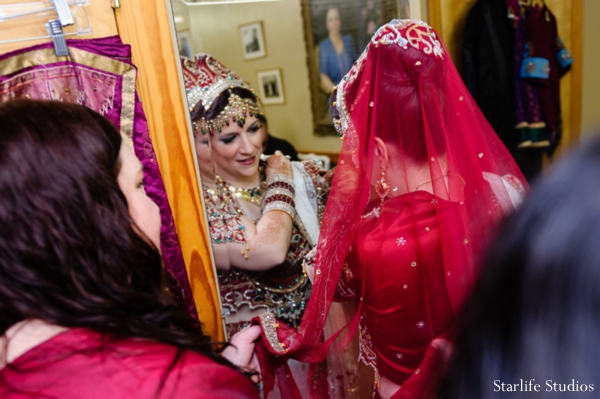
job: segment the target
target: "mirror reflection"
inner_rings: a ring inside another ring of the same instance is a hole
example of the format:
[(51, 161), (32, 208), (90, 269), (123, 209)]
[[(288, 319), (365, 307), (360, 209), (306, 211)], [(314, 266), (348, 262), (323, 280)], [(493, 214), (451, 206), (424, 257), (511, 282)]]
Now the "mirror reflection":
[(267, 120), (259, 99), (248, 84), (212, 56), (201, 53), (192, 59), (184, 58), (183, 68), (197, 152), (209, 227), (222, 302), (222, 310), (228, 335), (234, 334), (254, 317), (267, 310), (289, 325), (297, 328), (310, 295), (311, 285), (302, 267), (302, 259), (316, 243), (327, 190), (324, 172), (315, 161), (292, 162), (279, 150), (269, 157), (263, 155), (263, 143), (267, 142)]
[[(398, 15), (408, 1), (384, 0), (357, 0), (336, 3), (292, 0), (238, 4), (204, 5), (187, 5), (180, 0), (172, 2), (196, 149), (222, 302), (222, 312), (229, 337), (266, 309), (291, 326), (298, 327), (310, 295), (311, 284), (302, 268), (302, 259), (317, 243), (322, 213), (326, 202), (331, 174), (326, 173), (334, 164), (342, 142), (335, 137), (320, 137), (334, 132), (328, 109), (329, 92), (357, 58), (372, 27)], [(319, 148), (319, 153), (304, 150)]]

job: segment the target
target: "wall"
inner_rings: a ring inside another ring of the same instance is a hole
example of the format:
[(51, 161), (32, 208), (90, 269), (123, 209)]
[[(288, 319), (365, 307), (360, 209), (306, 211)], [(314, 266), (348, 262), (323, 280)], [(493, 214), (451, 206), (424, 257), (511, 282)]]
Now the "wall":
[[(299, 0), (287, 0), (279, 2), (231, 5), (199, 6), (188, 7), (175, 0), (174, 11), (183, 19), (177, 25), (178, 30), (190, 29), (195, 52), (211, 52), (255, 87), (257, 83), (256, 72), (264, 69), (281, 68), (286, 101), (284, 105), (267, 105), (266, 110), (272, 133), (289, 140), (299, 149), (313, 151), (338, 151), (342, 145), (336, 137), (317, 137), (312, 134), (312, 118), (301, 12)], [(597, 67), (600, 63), (600, 54), (597, 50), (597, 44), (600, 39), (600, 25), (596, 21), (600, 13), (600, 0), (584, 0), (583, 41), (583, 59), (575, 61), (583, 63), (581, 122), (582, 135), (588, 134), (595, 127), (600, 125), (600, 112), (595, 95), (600, 92), (600, 76), (597, 72)], [(263, 22), (267, 52), (267, 58), (243, 61), (237, 26), (259, 20)], [(461, 52), (459, 47), (461, 32), (452, 27), (462, 26), (462, 22), (474, 0), (461, 0), (458, 7), (450, 7), (444, 3), (439, 11), (445, 21), (455, 21), (442, 27), (443, 36), (452, 38), (447, 41), (452, 53)], [(559, 16), (561, 36), (568, 41), (570, 28), (570, 5), (559, 0), (548, 0), (549, 7)], [(569, 94), (570, 76), (568, 74), (562, 82), (564, 100)], [(428, 0), (420, 0), (423, 20), (430, 20), (427, 16)], [(564, 111), (565, 123), (570, 117), (567, 102)], [(570, 132), (566, 131), (567, 139)]]
[[(339, 152), (342, 143), (337, 137), (314, 137), (307, 62), (300, 0), (284, 0), (284, 1), (247, 4), (201, 6), (187, 6), (179, 4), (174, 7), (177, 16), (181, 14), (183, 19), (177, 26), (178, 30), (187, 29), (188, 22), (183, 7), (188, 9), (189, 27), (194, 52), (205, 52), (213, 55), (258, 90), (257, 72), (277, 68), (281, 68), (285, 98), (285, 104), (266, 105), (265, 109), (271, 133), (290, 141), (300, 150), (312, 151)], [(238, 26), (262, 20), (267, 54), (265, 58), (244, 61), (238, 30)]]
[(593, 132), (593, 129), (600, 128), (600, 101), (597, 94), (600, 93), (600, 76), (599, 72), (600, 64), (600, 51), (598, 51), (598, 43), (600, 43), (600, 23), (597, 22), (600, 15), (600, 1), (596, 0), (584, 0), (583, 37), (583, 59), (579, 62), (583, 62), (582, 95), (581, 120), (582, 136), (594, 133), (600, 134), (600, 132)]
[[(0, 44), (0, 54), (49, 41), (45, 24), (50, 19), (57, 18), (53, 10), (45, 13), (33, 14), (22, 18), (8, 19), (1, 22), (1, 32), (0, 41), (38, 37), (39, 39)], [(64, 34), (76, 32), (76, 27), (85, 27), (89, 24), (92, 28), (92, 34), (67, 36), (67, 38), (88, 39), (116, 35), (118, 33), (113, 11), (108, 2), (101, 2), (95, 1), (82, 8), (78, 7), (71, 7), (75, 24), (64, 28)], [(11, 1), (1, 1), (3, 7), (7, 7), (0, 13), (4, 16), (40, 9), (39, 4), (25, 0), (13, 0)]]

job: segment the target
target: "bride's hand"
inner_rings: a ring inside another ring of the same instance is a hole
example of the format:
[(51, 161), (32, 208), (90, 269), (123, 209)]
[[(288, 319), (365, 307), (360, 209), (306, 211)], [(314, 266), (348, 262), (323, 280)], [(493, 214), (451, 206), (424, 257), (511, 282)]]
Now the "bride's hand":
[(283, 174), (293, 179), (293, 175), (291, 163), (289, 159), (283, 155), (280, 151), (276, 151), (274, 155), (268, 157), (265, 172), (267, 178), (272, 175), (279, 174)]

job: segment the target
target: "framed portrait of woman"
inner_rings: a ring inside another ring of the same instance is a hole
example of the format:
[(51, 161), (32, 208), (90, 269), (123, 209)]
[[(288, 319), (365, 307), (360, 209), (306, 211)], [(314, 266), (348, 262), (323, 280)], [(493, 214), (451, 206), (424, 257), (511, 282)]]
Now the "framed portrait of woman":
[(363, 51), (371, 37), (380, 26), (394, 18), (399, 18), (398, 0), (343, 0), (338, 1), (316, 0), (304, 0), (301, 2), (304, 24), (304, 34), (307, 51), (314, 127), (314, 134), (322, 136), (335, 135), (335, 130), (329, 114), (328, 102), (333, 88), (350, 69), (353, 63)]

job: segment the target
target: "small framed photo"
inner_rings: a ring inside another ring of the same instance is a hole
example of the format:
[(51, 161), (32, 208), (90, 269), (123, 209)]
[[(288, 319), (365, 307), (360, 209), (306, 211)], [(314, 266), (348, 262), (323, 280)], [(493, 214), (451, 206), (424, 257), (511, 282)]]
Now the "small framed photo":
[(261, 71), (257, 73), (262, 103), (266, 105), (273, 104), (281, 104), (285, 103), (282, 81), (281, 70), (278, 68), (270, 70)]
[(261, 58), (266, 57), (266, 53), (263, 30), (261, 21), (251, 23), (239, 26), (239, 32), (243, 55), (246, 60)]
[(186, 57), (193, 60), (194, 54), (190, 37), (190, 30), (181, 31), (177, 32), (177, 35), (180, 55), (186, 56)]

